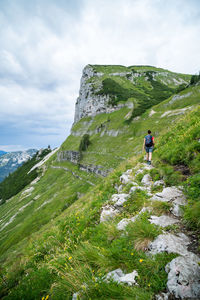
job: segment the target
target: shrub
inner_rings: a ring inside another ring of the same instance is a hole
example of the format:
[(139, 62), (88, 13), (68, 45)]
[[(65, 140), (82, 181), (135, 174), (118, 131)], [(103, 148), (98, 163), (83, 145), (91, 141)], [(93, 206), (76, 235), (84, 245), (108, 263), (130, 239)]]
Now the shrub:
[(90, 141), (89, 138), (90, 138), (89, 134), (84, 134), (80, 142), (79, 149), (80, 152), (85, 151), (86, 151), (89, 145), (90, 145)]

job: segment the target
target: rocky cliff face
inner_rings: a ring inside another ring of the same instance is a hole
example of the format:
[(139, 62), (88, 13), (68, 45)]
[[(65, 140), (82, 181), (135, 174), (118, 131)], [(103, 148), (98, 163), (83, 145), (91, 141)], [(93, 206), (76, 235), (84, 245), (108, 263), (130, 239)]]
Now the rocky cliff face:
[[(181, 74), (173, 73), (163, 69), (158, 69), (154, 67), (148, 67), (134, 66), (130, 67), (118, 66), (107, 66), (87, 65), (83, 70), (80, 86), (79, 96), (76, 101), (74, 123), (77, 123), (81, 118), (91, 116), (93, 117), (100, 113), (110, 113), (120, 109), (125, 106), (130, 108), (134, 108), (135, 104), (145, 102), (145, 103), (152, 102), (152, 105), (159, 103), (173, 94), (179, 85), (187, 85), (188, 79)], [(162, 90), (162, 96), (157, 94)], [(157, 98), (157, 103), (155, 102), (155, 98)], [(149, 103), (147, 106), (150, 107)]]
[(100, 78), (105, 74), (98, 72), (97, 72), (89, 65), (87, 65), (83, 70), (82, 79), (81, 77), (79, 96), (77, 99), (75, 107), (75, 112), (74, 123), (78, 122), (81, 118), (89, 116), (94, 116), (100, 113), (109, 113), (114, 111), (123, 107), (125, 105), (114, 105), (116, 106), (109, 105), (110, 96), (108, 95), (98, 95), (98, 91), (100, 91), (102, 86), (100, 80), (96, 87), (94, 88), (93, 82), (91, 80), (92, 78), (97, 79), (97, 83), (98, 82), (98, 78)]

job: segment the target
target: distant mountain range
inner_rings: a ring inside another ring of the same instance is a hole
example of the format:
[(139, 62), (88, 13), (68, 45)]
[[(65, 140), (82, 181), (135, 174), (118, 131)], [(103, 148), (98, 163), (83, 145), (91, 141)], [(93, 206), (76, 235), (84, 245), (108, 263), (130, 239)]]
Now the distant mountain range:
[(0, 182), (2, 182), (6, 176), (7, 176), (14, 171), (26, 161), (34, 156), (38, 150), (34, 149), (30, 149), (26, 151), (7, 152), (9, 153), (3, 152), (5, 151), (0, 151)]
[(7, 152), (0, 150), (0, 156), (5, 155)]

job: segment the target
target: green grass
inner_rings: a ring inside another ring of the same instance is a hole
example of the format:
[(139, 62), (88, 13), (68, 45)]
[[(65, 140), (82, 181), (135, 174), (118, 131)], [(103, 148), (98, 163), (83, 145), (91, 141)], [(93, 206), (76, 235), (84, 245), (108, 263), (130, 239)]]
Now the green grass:
[[(192, 105), (198, 105), (198, 87), (190, 87), (179, 94), (188, 96), (171, 103), (172, 97), (153, 107), (155, 114), (149, 117), (150, 110), (145, 111), (137, 121), (132, 121), (128, 126), (125, 122), (127, 114), (131, 112), (130, 108), (125, 107), (110, 114), (101, 114), (91, 118), (84, 118), (74, 125), (73, 132), (84, 130), (93, 131), (100, 126), (107, 130), (122, 130), (117, 137), (99, 134), (90, 134), (90, 144), (84, 153), (81, 163), (88, 164), (102, 165), (105, 169), (114, 168), (113, 172), (106, 178), (102, 178), (90, 173), (86, 173), (80, 170), (78, 166), (67, 161), (57, 162), (57, 154), (53, 155), (45, 165), (47, 169), (44, 175), (36, 185), (30, 196), (24, 197), (19, 193), (1, 207), (0, 214), (1, 224), (9, 221), (12, 216), (18, 213), (13, 221), (1, 231), (0, 246), (1, 257), (0, 282), (0, 297), (4, 299), (41, 299), (49, 294), (51, 299), (71, 299), (73, 293), (80, 291), (81, 299), (153, 299), (154, 295), (166, 288), (167, 275), (165, 271), (165, 265), (174, 258), (174, 254), (160, 254), (153, 257), (146, 256), (145, 251), (149, 242), (161, 233), (160, 228), (148, 222), (149, 214), (144, 214), (135, 222), (127, 226), (127, 234), (123, 234), (115, 227), (122, 218), (135, 216), (143, 206), (150, 206), (148, 195), (141, 191), (136, 191), (125, 204), (123, 212), (110, 222), (99, 223), (102, 206), (110, 200), (112, 194), (116, 193), (115, 186), (120, 184), (119, 177), (124, 171), (137, 165), (138, 161), (142, 161), (143, 156), (141, 152), (144, 136), (150, 127), (156, 140), (156, 149), (153, 155), (153, 161), (156, 167), (150, 174), (153, 180), (163, 179), (167, 185), (183, 184), (184, 177), (173, 169), (176, 164), (184, 164), (190, 169), (191, 175), (186, 183), (186, 193), (189, 197), (189, 203), (186, 208), (184, 217), (189, 227), (198, 230), (199, 226), (199, 177), (198, 173), (199, 165), (199, 156), (198, 139), (200, 112), (199, 108), (183, 116), (178, 115), (161, 117), (163, 113), (169, 110), (174, 110)], [(138, 286), (130, 287), (112, 282), (106, 283), (103, 279), (107, 273), (120, 267), (126, 274), (136, 269), (139, 275), (137, 279)], [(61, 147), (60, 151), (71, 150), (78, 150), (82, 135), (78, 136), (69, 136)], [(167, 203), (153, 203), (153, 213), (159, 214), (168, 212), (171, 206)], [(113, 69), (108, 66), (106, 73), (117, 71), (118, 66)], [(144, 67), (148, 71), (152, 71), (152, 67)], [(126, 186), (124, 191), (129, 191), (130, 186)], [(20, 211), (23, 206), (29, 204), (24, 210)], [(188, 91), (192, 91), (192, 95), (187, 95)], [(145, 87), (149, 89), (149, 81)], [(183, 144), (182, 137), (186, 133)], [(96, 184), (94, 188), (89, 182)], [(55, 169), (51, 167), (59, 167), (62, 169)], [(141, 174), (137, 179), (141, 181)]]

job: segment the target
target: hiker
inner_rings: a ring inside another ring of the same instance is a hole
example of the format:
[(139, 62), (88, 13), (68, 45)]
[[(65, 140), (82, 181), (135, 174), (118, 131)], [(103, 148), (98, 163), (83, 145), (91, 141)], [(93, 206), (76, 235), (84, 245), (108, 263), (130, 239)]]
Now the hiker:
[(148, 135), (145, 136), (143, 146), (143, 152), (145, 148), (146, 152), (146, 156), (147, 164), (151, 165), (152, 155), (152, 154), (154, 147), (155, 142), (154, 138), (151, 134), (151, 130), (148, 130)]

